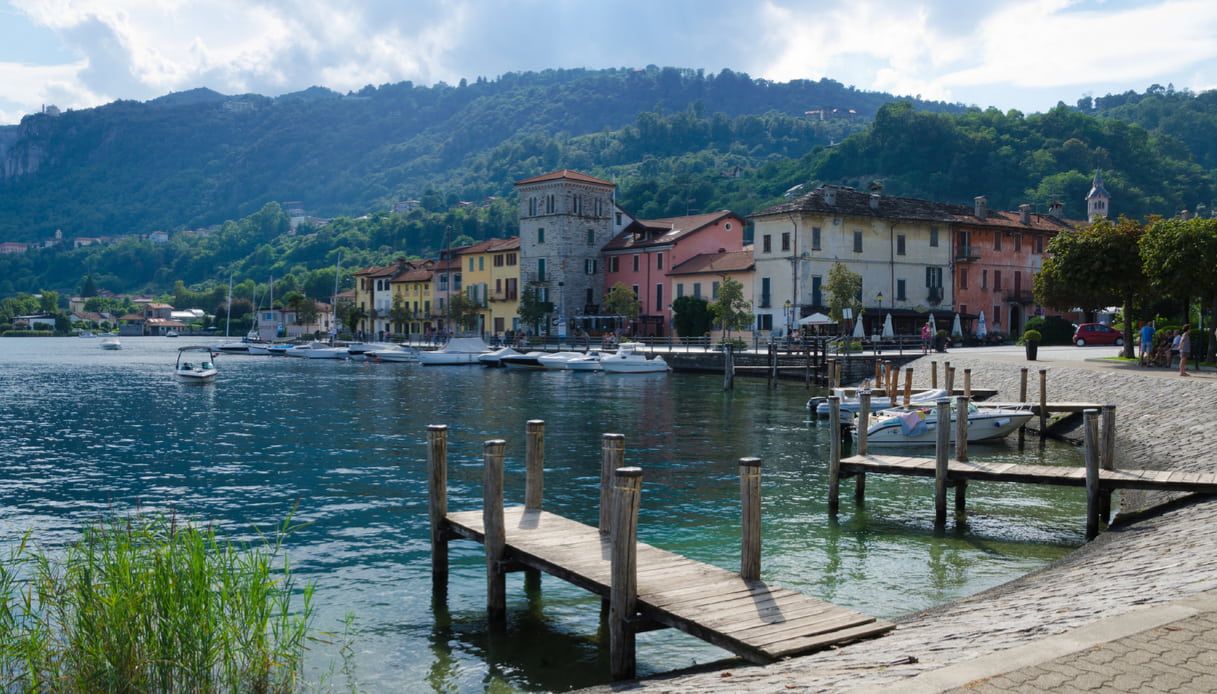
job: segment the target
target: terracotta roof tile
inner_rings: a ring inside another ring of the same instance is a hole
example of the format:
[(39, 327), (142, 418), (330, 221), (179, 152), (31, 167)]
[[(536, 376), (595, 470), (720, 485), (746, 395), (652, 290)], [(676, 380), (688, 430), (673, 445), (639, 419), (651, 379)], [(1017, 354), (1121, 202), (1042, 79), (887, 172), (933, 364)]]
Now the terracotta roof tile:
[(560, 170), (521, 180), (515, 183), (516, 186), (554, 180), (566, 179), (615, 187), (614, 183), (576, 172), (566, 169)]
[(668, 275), (717, 274), (747, 271), (753, 268), (753, 251), (750, 247), (748, 250), (700, 254), (681, 263), (671, 269)]

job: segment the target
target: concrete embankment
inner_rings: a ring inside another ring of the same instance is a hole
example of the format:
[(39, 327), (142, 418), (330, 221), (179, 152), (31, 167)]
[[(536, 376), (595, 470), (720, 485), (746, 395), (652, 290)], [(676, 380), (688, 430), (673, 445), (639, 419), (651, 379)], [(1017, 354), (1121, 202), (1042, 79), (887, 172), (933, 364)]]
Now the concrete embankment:
[[(807, 692), (865, 690), (898, 685), (913, 676), (971, 662), (999, 661), (1014, 650), (1149, 606), (1179, 601), (1217, 588), (1217, 501), (1195, 496), (1135, 493), (1123, 496), (1115, 524), (1092, 542), (1042, 570), (970, 598), (899, 618), (897, 629), (888, 636), (763, 667), (734, 663), (720, 669), (595, 689), (599, 691), (692, 692)], [(1217, 375), (1209, 373), (1182, 379), (1174, 371), (1085, 362), (1032, 362), (951, 354), (947, 357), (955, 368), (971, 368), (974, 387), (998, 389), (996, 400), (1015, 401), (1019, 393), (1019, 367), (1031, 367), (1028, 397), (1038, 399), (1038, 369), (1046, 369), (1048, 399), (1117, 404), (1116, 465), (1121, 468), (1166, 469), (1193, 472), (1217, 473)], [(928, 385), (929, 357), (914, 363), (916, 383)]]

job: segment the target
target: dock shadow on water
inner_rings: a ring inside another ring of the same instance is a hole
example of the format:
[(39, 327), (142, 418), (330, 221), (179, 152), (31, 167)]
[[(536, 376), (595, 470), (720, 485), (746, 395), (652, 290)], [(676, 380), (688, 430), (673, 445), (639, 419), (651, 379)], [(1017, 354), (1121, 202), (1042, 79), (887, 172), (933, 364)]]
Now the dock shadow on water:
[[(483, 441), (507, 440), (504, 496), (508, 505), (523, 503), (525, 422), (546, 421), (545, 509), (589, 525), (597, 521), (601, 433), (616, 432), (625, 436), (625, 463), (643, 468), (639, 540), (732, 571), (739, 570), (739, 458), (762, 458), (763, 530), (762, 578), (775, 584), (885, 619), (976, 593), (1043, 566), (1081, 544), (1085, 501), (1080, 490), (977, 484), (969, 487), (967, 523), (934, 529), (933, 480), (871, 477), (863, 507), (844, 492), (836, 519), (827, 514), (827, 429), (807, 422), (804, 387), (741, 378), (725, 393), (721, 377), (678, 374), (644, 377), (221, 355), (217, 382), (203, 387), (179, 388), (170, 376), (177, 343), (161, 338), (124, 338), (124, 350), (104, 353), (83, 339), (0, 340), (0, 432), (7, 444), (0, 452), (0, 542), (9, 544), (27, 530), (51, 548), (74, 538), (82, 521), (111, 506), (165, 509), (221, 524), (239, 537), (278, 525), (298, 502), (297, 520), (311, 523), (290, 537), (286, 547), (298, 579), (316, 581), (317, 628), (341, 634), (347, 613), (355, 615), (354, 666), (358, 683), (370, 692), (419, 683), (444, 692), (564, 690), (608, 681), (607, 638), (601, 631), (600, 598), (544, 575), (539, 590), (526, 590), (522, 573), (507, 576), (507, 624), (498, 633), (487, 629), (485, 558), (480, 545), (454, 539), (447, 600), (432, 601), (426, 485), (426, 425), (445, 424), (450, 428), (449, 509), (480, 509)], [(638, 635), (638, 673), (643, 676), (721, 660), (731, 654), (678, 632), (663, 630)], [(1078, 450), (1049, 443), (1044, 456), (1078, 465)], [(326, 654), (308, 667), (317, 674), (332, 665)], [(1003, 443), (991, 455), (1025, 455)]]

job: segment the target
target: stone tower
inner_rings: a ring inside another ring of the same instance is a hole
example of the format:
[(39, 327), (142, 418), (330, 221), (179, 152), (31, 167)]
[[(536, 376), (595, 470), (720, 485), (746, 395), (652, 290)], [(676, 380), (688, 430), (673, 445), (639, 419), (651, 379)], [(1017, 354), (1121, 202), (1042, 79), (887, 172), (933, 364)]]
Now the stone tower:
[(614, 236), (614, 183), (568, 170), (561, 170), (516, 182), (519, 213), (520, 261), (521, 282), (536, 289), (540, 299), (554, 304), (550, 320), (563, 324), (578, 316), (598, 314), (605, 294), (603, 272), (600, 266), (601, 250)]
[(1100, 171), (1096, 170), (1091, 190), (1086, 197), (1087, 207), (1087, 219), (1092, 220), (1096, 217), (1106, 219), (1108, 215), (1108, 204), (1111, 197), (1104, 187), (1102, 180)]

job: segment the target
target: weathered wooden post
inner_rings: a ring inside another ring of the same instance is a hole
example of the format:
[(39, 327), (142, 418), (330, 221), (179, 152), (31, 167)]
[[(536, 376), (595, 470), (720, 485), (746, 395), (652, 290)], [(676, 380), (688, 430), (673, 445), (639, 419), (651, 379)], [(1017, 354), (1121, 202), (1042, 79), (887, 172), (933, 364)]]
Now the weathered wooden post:
[(935, 524), (945, 524), (946, 516), (946, 494), (949, 469), (948, 465), (950, 434), (950, 401), (944, 398), (937, 401), (936, 447), (935, 488)]
[(610, 643), (610, 676), (615, 679), (633, 679), (636, 665), (634, 620), (637, 600), (637, 524), (642, 476), (641, 467), (622, 467), (614, 471), (613, 519), (609, 621)]
[(1084, 422), (1084, 449), (1086, 472), (1087, 509), (1086, 518), (1086, 536), (1088, 541), (1096, 538), (1099, 530), (1099, 517), (1100, 513), (1099, 502), (1100, 489), (1099, 444), (1098, 422), (1099, 412), (1094, 409), (1088, 409), (1083, 412)]
[(969, 398), (971, 398), (971, 368), (964, 368), (964, 395)]
[(944, 384), (943, 388), (947, 391), (948, 398), (952, 394), (953, 380), (953, 372), (949, 361), (944, 361), (943, 366), (943, 380)]
[(503, 463), (506, 444), (505, 440), (491, 440), (484, 443), (483, 516), (483, 522), (485, 535), (484, 544), (486, 560), (487, 602), (487, 619), (492, 626), (502, 626), (506, 620), (506, 597), (505, 572), (503, 568), (506, 547), (503, 502)]
[(740, 458), (741, 530), (741, 577), (747, 580), (757, 580), (760, 576), (762, 537), (761, 528), (761, 459), (754, 457)]
[(835, 514), (839, 506), (839, 488), (842, 442), (840, 404), (840, 396), (833, 395), (828, 397), (831, 435), (830, 440), (829, 481), (829, 491), (828, 508), (830, 514)]
[(883, 389), (885, 386), (883, 379), (883, 373), (884, 373), (882, 361), (875, 357), (874, 364), (874, 377), (873, 381), (875, 389)]
[(938, 361), (931, 361), (931, 389), (938, 389)]
[[(955, 456), (958, 461), (966, 461), (968, 457), (968, 428), (969, 424), (968, 417), (970, 397), (966, 395), (956, 397), (956, 426), (955, 435), (956, 439)], [(962, 513), (966, 507), (967, 480), (957, 478), (954, 482), (955, 496), (955, 510)], [(967, 391), (967, 380), (968, 370), (965, 370), (965, 391)]]
[(448, 535), (446, 526), (447, 504), (447, 425), (427, 425), (428, 441), (428, 470), (430, 533), (433, 589), (446, 590), (449, 570)]
[(771, 341), (768, 346), (768, 357), (769, 371), (768, 386), (772, 388), (776, 386), (777, 372), (777, 362), (776, 345)]
[[(860, 404), (856, 432), (857, 441), (856, 448), (858, 455), (867, 455), (868, 447), (868, 436), (871, 394), (868, 390), (858, 394)], [(866, 472), (859, 471), (855, 473), (855, 500), (860, 503), (865, 499)]]
[[(1019, 403), (1027, 403), (1028, 368), (1024, 367), (1020, 367), (1020, 378)], [(1019, 440), (1020, 448), (1024, 442), (1026, 426), (1025, 422), (1019, 427)]]
[(612, 530), (612, 490), (615, 471), (624, 465), (624, 434), (606, 433), (602, 435), (602, 460), (600, 502), (599, 527), (601, 534), (607, 534)]
[[(1106, 404), (1101, 407), (1102, 441), (1100, 459), (1100, 469), (1105, 470), (1114, 470), (1115, 428), (1115, 404)], [(1100, 493), (1100, 506), (1099, 511), (1103, 523), (1110, 523), (1112, 490), (1105, 490)]]
[(1039, 404), (1040, 408), (1039, 415), (1040, 436), (1042, 441), (1046, 440), (1047, 436), (1047, 417), (1048, 413), (1047, 408), (1046, 373), (1046, 369), (1039, 369)]
[(908, 367), (905, 371), (905, 379), (903, 393), (903, 402), (906, 407), (909, 406), (911, 399), (911, 393), (913, 377), (913, 369)]
[(542, 506), (543, 486), (545, 421), (541, 420), (528, 420), (526, 424), (526, 482), (525, 505), (526, 510), (540, 510)]
[(956, 369), (953, 367), (947, 366), (946, 371), (946, 384), (945, 388), (948, 396), (953, 395), (955, 388), (955, 373)]

